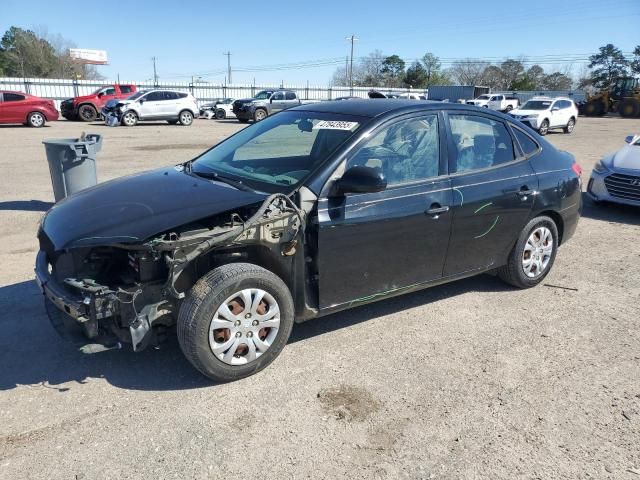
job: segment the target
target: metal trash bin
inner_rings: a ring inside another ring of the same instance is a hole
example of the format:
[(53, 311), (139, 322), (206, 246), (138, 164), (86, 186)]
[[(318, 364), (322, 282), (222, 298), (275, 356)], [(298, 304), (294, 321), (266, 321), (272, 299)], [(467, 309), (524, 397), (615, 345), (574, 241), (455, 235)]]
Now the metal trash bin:
[(72, 194), (97, 184), (97, 178), (95, 161), (97, 152), (101, 151), (102, 136), (98, 134), (83, 135), (80, 139), (55, 139), (43, 141), (49, 166), (55, 201), (57, 202)]

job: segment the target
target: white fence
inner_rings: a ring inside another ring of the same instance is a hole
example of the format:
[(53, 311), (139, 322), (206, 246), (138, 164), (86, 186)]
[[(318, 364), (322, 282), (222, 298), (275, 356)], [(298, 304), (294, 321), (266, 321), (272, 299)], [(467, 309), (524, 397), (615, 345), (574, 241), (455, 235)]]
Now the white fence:
[[(412, 92), (424, 94), (426, 90), (405, 88), (398, 89), (366, 87), (330, 86), (322, 86), (283, 84), (279, 85), (269, 84), (234, 84), (230, 85), (222, 84), (182, 82), (160, 82), (156, 84), (148, 81), (120, 81), (121, 84), (134, 84), (139, 89), (161, 88), (170, 90), (189, 91), (198, 99), (199, 103), (204, 103), (219, 98), (248, 98), (254, 96), (259, 90), (282, 88), (294, 90), (301, 99), (330, 100), (344, 96), (353, 96), (367, 98), (367, 93), (372, 89), (376, 89), (386, 92)], [(62, 100), (76, 96), (90, 94), (102, 86), (117, 82), (106, 80), (102, 81), (86, 80), (23, 78), (0, 77), (0, 90), (13, 90), (54, 100), (58, 107)]]

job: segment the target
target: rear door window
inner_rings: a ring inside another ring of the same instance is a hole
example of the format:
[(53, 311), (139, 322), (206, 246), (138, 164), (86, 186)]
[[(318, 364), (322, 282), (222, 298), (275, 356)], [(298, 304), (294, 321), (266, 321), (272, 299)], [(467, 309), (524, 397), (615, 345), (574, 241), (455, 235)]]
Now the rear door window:
[(5, 102), (21, 101), (25, 100), (25, 96), (23, 95), (12, 93), (6, 92), (3, 94), (3, 98)]
[(285, 99), (288, 100), (295, 100), (296, 98), (296, 97), (295, 93), (291, 92), (286, 92), (285, 95)]
[(132, 91), (132, 90), (131, 86), (127, 85), (121, 85), (120, 88), (121, 93), (125, 94), (127, 93), (131, 93)]
[(501, 122), (484, 117), (472, 115), (449, 114), (449, 120), (454, 146), (455, 161), (450, 171), (459, 173), (487, 168), (514, 161), (516, 157), (512, 138), (505, 125)]

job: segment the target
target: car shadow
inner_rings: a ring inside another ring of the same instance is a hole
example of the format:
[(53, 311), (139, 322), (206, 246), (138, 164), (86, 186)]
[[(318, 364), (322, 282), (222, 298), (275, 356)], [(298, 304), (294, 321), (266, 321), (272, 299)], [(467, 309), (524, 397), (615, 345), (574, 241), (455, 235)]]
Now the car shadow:
[[(0, 124), (0, 129), (19, 128), (34, 128), (27, 125), (21, 124), (15, 123), (17, 124)], [(51, 127), (50, 122), (48, 122), (43, 125), (40, 127), (36, 127), (39, 128), (47, 128)]]
[(9, 210), (27, 211), (36, 212), (45, 212), (53, 207), (54, 203), (37, 200), (18, 200), (12, 201), (0, 202), (0, 211)]
[[(45, 312), (42, 295), (34, 281), (25, 281), (0, 288), (0, 311), (4, 312), (0, 320), (0, 391), (13, 389), (21, 385), (41, 386), (64, 392), (93, 378), (102, 378), (111, 384), (120, 388), (147, 391), (182, 390), (206, 387), (215, 384), (199, 373), (189, 364), (181, 352), (174, 332), (169, 332), (168, 339), (158, 350), (150, 348), (138, 353), (132, 352), (129, 347), (89, 355), (83, 354), (57, 334), (49, 322)], [(385, 300), (295, 325), (289, 343), (296, 343), (319, 335), (323, 335), (382, 316), (391, 314), (471, 291), (507, 291), (512, 290), (493, 276), (480, 276)]]
[(582, 216), (586, 218), (613, 223), (618, 223), (640, 226), (640, 207), (607, 202), (595, 203), (584, 191), (582, 194), (583, 203)]

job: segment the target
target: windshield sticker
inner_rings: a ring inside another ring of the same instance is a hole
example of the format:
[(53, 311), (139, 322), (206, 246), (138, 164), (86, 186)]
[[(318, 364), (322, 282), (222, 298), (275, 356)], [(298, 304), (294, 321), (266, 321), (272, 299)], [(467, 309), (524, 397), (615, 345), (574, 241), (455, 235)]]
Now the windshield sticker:
[(326, 129), (333, 129), (340, 130), (353, 131), (359, 124), (358, 122), (336, 121), (320, 121), (315, 125), (313, 126), (313, 130)]

